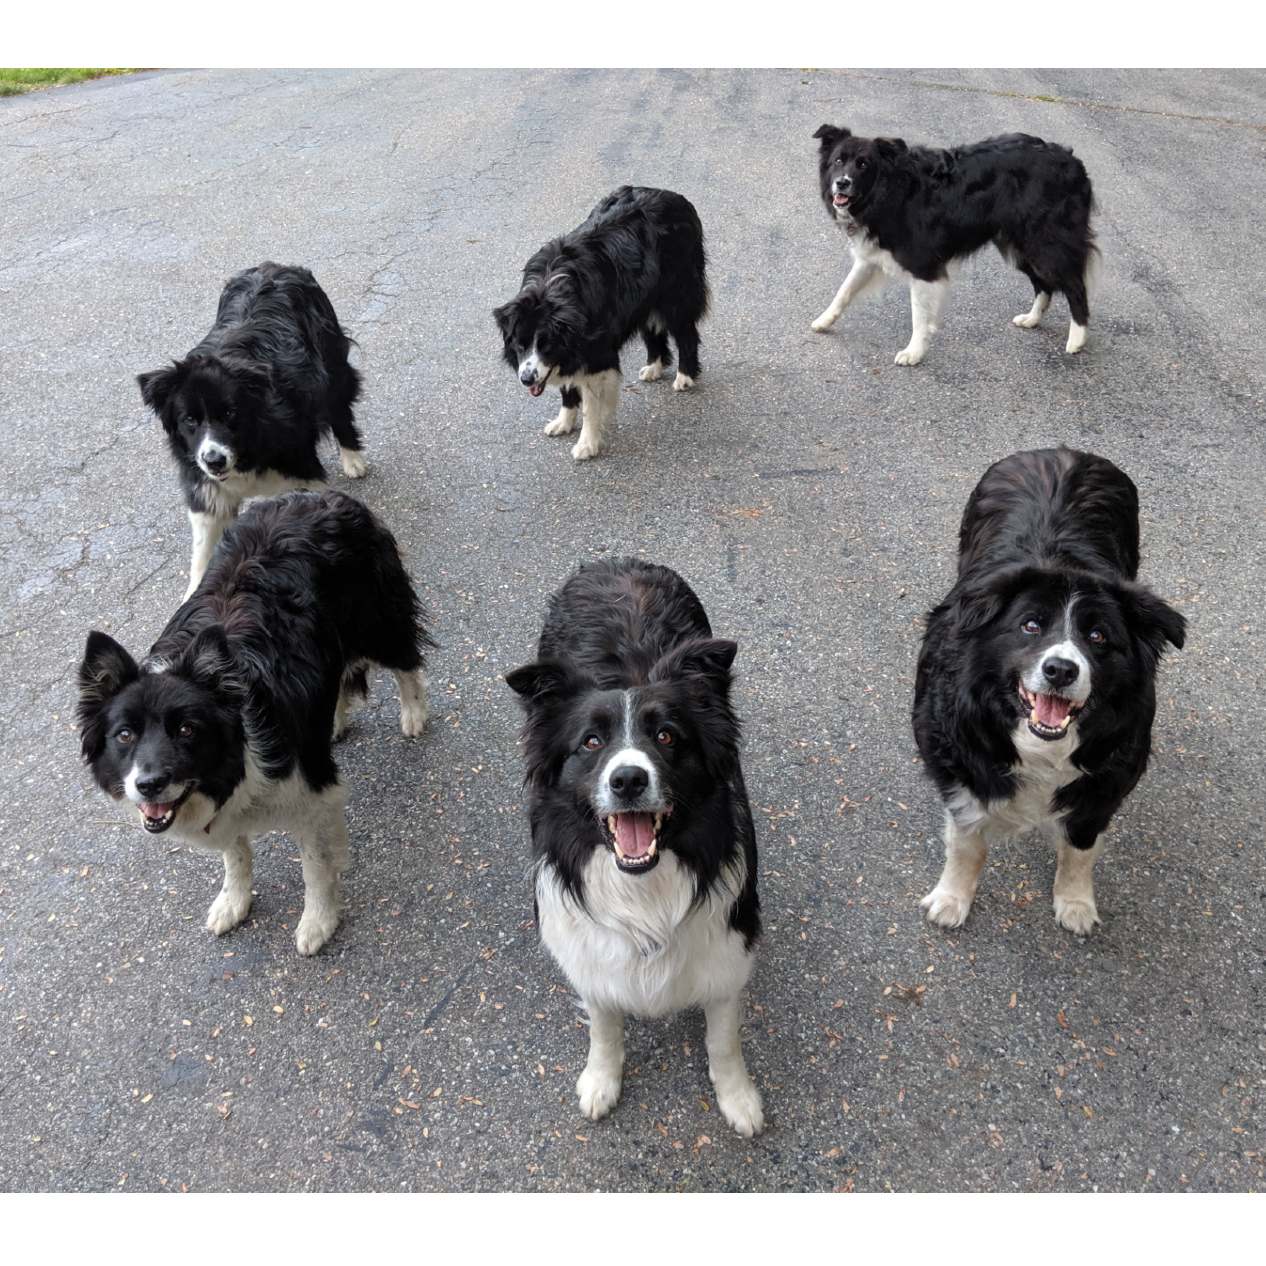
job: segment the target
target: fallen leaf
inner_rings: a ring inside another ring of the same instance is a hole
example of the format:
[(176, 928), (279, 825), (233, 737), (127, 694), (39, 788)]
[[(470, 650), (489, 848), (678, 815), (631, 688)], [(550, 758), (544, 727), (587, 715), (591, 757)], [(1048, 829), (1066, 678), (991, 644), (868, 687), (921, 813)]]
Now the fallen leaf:
[(436, 1088), (429, 1097), (432, 1098), (438, 1097), (442, 1092), (442, 1088)]
[(1056, 1020), (1062, 1027), (1069, 1028), (1068, 1023), (1065, 1017), (1065, 1012), (1062, 1010), (1057, 1013)]
[(1091, 1108), (1087, 1105), (1082, 1105), (1083, 1111), (1088, 1118), (1093, 1118), (1093, 1113)]
[(1009, 1004), (1008, 1005), (1010, 1010), (1016, 1007), (1017, 1001), (1017, 993), (1012, 993)]
[(147, 1103), (152, 1100), (154, 1096), (152, 1092), (148, 1094), (141, 1098), (141, 1103)]
[(251, 1016), (247, 1015), (243, 1017), (245, 1023), (248, 1027), (253, 1025), (255, 1019)]
[(273, 1011), (277, 1014), (284, 1014), (284, 1009), (280, 1006), (274, 1006)]
[(827, 1151), (825, 1155), (829, 1158), (840, 1156), (842, 1153), (840, 1148), (836, 1146)]

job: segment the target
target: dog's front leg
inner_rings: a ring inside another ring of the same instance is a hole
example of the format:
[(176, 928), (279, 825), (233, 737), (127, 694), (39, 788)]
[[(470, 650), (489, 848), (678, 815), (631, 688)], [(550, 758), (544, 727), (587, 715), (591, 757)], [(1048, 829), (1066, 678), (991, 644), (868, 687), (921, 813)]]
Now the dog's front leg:
[(341, 873), (351, 865), (345, 816), (346, 788), (342, 783), (326, 792), (322, 806), (297, 834), (305, 888), (303, 913), (295, 935), (297, 949), (302, 955), (316, 954), (333, 934), (340, 921), (341, 901)]
[(1078, 936), (1086, 936), (1100, 920), (1093, 894), (1092, 868), (1100, 850), (1101, 838), (1090, 849), (1077, 849), (1061, 838), (1058, 843), (1057, 866), (1053, 890), (1054, 913), (1058, 923)]
[(237, 837), (233, 844), (220, 849), (226, 871), (221, 891), (209, 910), (206, 927), (218, 935), (223, 935), (244, 920), (249, 911), (252, 895), (253, 854), (249, 838), (245, 835)]
[(617, 1102), (620, 1095), (624, 1054), (623, 1033), (623, 1014), (617, 1011), (590, 1005), (590, 1048), (587, 1063), (576, 1084), (581, 1110), (588, 1119), (597, 1120), (609, 1113)]
[(916, 365), (924, 358), (933, 333), (939, 329), (939, 318), (949, 286), (948, 280), (926, 282), (915, 279), (910, 282), (913, 335), (908, 346), (895, 356), (896, 365)]
[(233, 512), (227, 516), (189, 510), (189, 517), (193, 541), (189, 584), (182, 601), (187, 601), (197, 589), (208, 567), (212, 556), (226, 528), (236, 515), (236, 506)]
[(861, 294), (879, 279), (880, 271), (879, 266), (866, 260), (856, 259), (850, 272), (830, 305), (811, 325), (811, 329), (817, 332), (823, 332), (830, 328), (848, 306), (857, 300)]
[(606, 449), (606, 433), (615, 420), (621, 381), (619, 371), (612, 369), (585, 379), (581, 384), (583, 419), (580, 438), (572, 450), (574, 460), (586, 460), (600, 455)]
[(762, 1097), (749, 1076), (744, 1062), (738, 1028), (739, 1022), (740, 1000), (735, 996), (709, 1003), (705, 1007), (706, 1029), (706, 1045), (709, 1062), (709, 1075), (716, 1089), (718, 1105), (726, 1121), (744, 1138), (763, 1132), (764, 1124)]
[(425, 727), (429, 718), (429, 707), (426, 678), (420, 669), (412, 672), (404, 672), (392, 670), (400, 693), (401, 711), (401, 728), (406, 737), (417, 737)]
[(961, 926), (967, 918), (987, 855), (987, 844), (983, 831), (962, 831), (947, 813), (945, 830), (946, 862), (937, 886), (920, 902), (928, 921), (946, 928)]

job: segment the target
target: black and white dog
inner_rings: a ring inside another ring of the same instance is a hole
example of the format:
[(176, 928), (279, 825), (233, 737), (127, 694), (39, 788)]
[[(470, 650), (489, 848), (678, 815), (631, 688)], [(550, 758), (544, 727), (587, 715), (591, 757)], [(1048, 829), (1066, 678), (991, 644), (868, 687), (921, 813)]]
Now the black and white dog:
[(583, 404), (583, 428), (571, 455), (581, 461), (604, 452), (607, 430), (614, 423), (621, 383), (619, 351), (639, 331), (647, 349), (647, 363), (638, 374), (643, 381), (658, 380), (672, 360), (667, 336), (676, 343), (680, 365), (672, 387), (680, 392), (694, 386), (700, 372), (698, 327), (710, 304), (702, 226), (693, 204), (679, 194), (665, 190), (624, 186), (605, 197), (578, 228), (546, 245), (527, 262), (519, 295), (493, 312), (504, 341), (504, 358), (535, 397), (549, 385), (561, 389), (562, 409), (545, 430), (549, 436), (567, 435), (576, 429)]
[(823, 124), (813, 135), (819, 140), (820, 190), (828, 211), (848, 235), (854, 266), (829, 307), (812, 324), (813, 331), (826, 331), (852, 303), (887, 277), (901, 277), (910, 287), (913, 331), (909, 345), (894, 358), (898, 365), (916, 365), (923, 359), (948, 293), (950, 267), (990, 243), (1031, 280), (1036, 295), (1030, 312), (1014, 317), (1014, 324), (1030, 329), (1039, 323), (1055, 291), (1066, 294), (1072, 319), (1065, 352), (1076, 353), (1085, 346), (1089, 316), (1087, 289), (1090, 269), (1098, 256), (1089, 222), (1094, 202), (1091, 182), (1081, 161), (1067, 148), (1024, 134), (1012, 134), (949, 150), (909, 147), (900, 138), (855, 138), (848, 129)]
[(318, 439), (333, 431), (345, 475), (357, 479), (367, 471), (352, 408), (362, 389), (360, 373), (348, 363), (349, 338), (341, 327), (328, 297), (308, 270), (267, 262), (231, 278), (221, 295), (215, 326), (183, 360), (137, 377), (143, 400), (160, 418), (176, 463), (191, 522), (193, 549), (186, 599), (195, 591), (227, 524), (235, 518), (244, 500), (297, 488), (322, 488), (327, 475), (317, 454)]
[(551, 599), (535, 662), (507, 674), (507, 682), (523, 699), (538, 924), (544, 941), (573, 984), (590, 1014), (590, 1053), (577, 1087), (582, 1113), (596, 1120), (614, 1108), (621, 1091), (624, 1013), (657, 1018), (696, 1004), (705, 1010), (709, 1067), (721, 1112), (738, 1133), (748, 1137), (763, 1130), (762, 1098), (747, 1074), (739, 1039), (740, 995), (753, 968), (760, 929), (754, 830), (738, 754), (739, 724), (729, 699), (735, 642), (715, 639), (699, 599), (679, 575), (669, 569), (630, 558), (584, 565)]
[(79, 675), (82, 751), (100, 788), (130, 806), (146, 832), (222, 852), (225, 868), (224, 887), (210, 909), (206, 927), (222, 935), (246, 918), (251, 903), (252, 835), (284, 829), (296, 837), (305, 883), (305, 908), (294, 939), (301, 954), (315, 954), (334, 932), (340, 918), (340, 874), (350, 863), (344, 813), (348, 790), (331, 755), (331, 741), (342, 734), (354, 696), (365, 694), (368, 666), (390, 668), (400, 689), (402, 731), (416, 737), (428, 720), (422, 650), (432, 642), (422, 626), (425, 615), (389, 531), (358, 500), (338, 492), (294, 492), (253, 506), (228, 531), (204, 582), (174, 615), (141, 666), (106, 633), (90, 632)]
[(1185, 620), (1136, 579), (1139, 561), (1138, 495), (1134, 483), (1106, 458), (1062, 448), (1017, 453), (990, 466), (968, 501), (961, 526), (958, 581), (929, 618), (917, 668), (913, 724), (919, 750), (945, 804), (946, 865), (935, 889), (921, 902), (929, 920), (945, 927), (960, 926), (968, 916), (991, 836), (1010, 836), (1039, 826), (1058, 847), (1053, 893), (1055, 917), (1065, 928), (1084, 937), (1098, 920), (1091, 873), (1103, 831), (1147, 766), (1155, 705), (1154, 675), (1164, 645), (1183, 646)]

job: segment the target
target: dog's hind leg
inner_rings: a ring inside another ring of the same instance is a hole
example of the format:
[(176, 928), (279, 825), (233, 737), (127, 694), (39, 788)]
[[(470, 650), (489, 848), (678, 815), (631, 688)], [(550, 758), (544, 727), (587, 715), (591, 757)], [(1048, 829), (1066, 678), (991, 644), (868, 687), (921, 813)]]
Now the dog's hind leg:
[(694, 322), (684, 321), (670, 331), (677, 346), (679, 369), (673, 383), (673, 389), (679, 391), (688, 390), (694, 386), (700, 374), (699, 349), (700, 341), (697, 326)]
[(639, 380), (644, 381), (657, 381), (662, 378), (664, 367), (672, 363), (672, 356), (662, 320), (657, 316), (651, 316), (641, 328), (641, 334), (647, 348), (647, 363), (639, 372)]
[(830, 305), (811, 325), (811, 330), (822, 333), (831, 327), (848, 306), (855, 302), (863, 293), (882, 280), (882, 271), (877, 264), (861, 259), (856, 259), (850, 272)]
[(336, 706), (331, 740), (337, 742), (345, 736), (350, 714), (368, 695), (367, 664), (363, 661), (348, 665), (344, 670)]
[(244, 920), (249, 911), (253, 894), (251, 888), (253, 865), (253, 854), (249, 837), (244, 835), (238, 837), (232, 845), (221, 849), (225, 870), (225, 875), (221, 891), (209, 909), (206, 927), (218, 935), (223, 935)]
[(309, 820), (296, 831), (304, 881), (304, 910), (295, 935), (297, 950), (306, 956), (317, 953), (333, 934), (340, 920), (341, 900), (341, 873), (350, 866), (349, 843), (345, 817), (347, 786), (341, 782), (323, 792), (321, 806), (315, 807)]
[(1077, 849), (1063, 839), (1059, 839), (1057, 866), (1053, 889), (1053, 902), (1056, 922), (1078, 936), (1086, 936), (1100, 920), (1093, 895), (1092, 868), (1100, 850), (1100, 839), (1090, 849)]
[(607, 430), (614, 423), (621, 381), (619, 369), (611, 369), (582, 379), (583, 422), (580, 438), (571, 451), (576, 461), (591, 459), (605, 451)]
[(983, 831), (962, 831), (947, 812), (945, 829), (946, 863), (936, 886), (921, 902), (928, 921), (946, 928), (960, 927), (967, 918), (987, 855), (987, 844)]
[(544, 429), (548, 436), (560, 436), (569, 434), (577, 428), (581, 401), (581, 393), (576, 387), (568, 386), (561, 390), (562, 406), (558, 415)]
[(429, 718), (429, 707), (426, 678), (420, 669), (409, 672), (392, 669), (400, 693), (401, 711), (401, 728), (406, 737), (415, 737), (421, 734)]
[(1020, 263), (1016, 265), (1030, 280), (1035, 290), (1035, 297), (1030, 311), (1013, 317), (1013, 324), (1022, 328), (1033, 328), (1037, 326), (1048, 309), (1051, 301), (1052, 288), (1035, 273), (1027, 263)]
[(576, 1084), (582, 1114), (593, 1121), (610, 1113), (620, 1096), (624, 1055), (623, 1030), (623, 1015), (617, 1011), (591, 1006), (589, 1010), (590, 1022), (590, 1048), (587, 1063)]
[(1073, 354), (1082, 350), (1086, 344), (1089, 319), (1089, 309), (1085, 282), (1081, 277), (1067, 283), (1064, 288), (1069, 305), (1071, 319), (1066, 349), (1066, 354)]
[(193, 541), (189, 583), (183, 601), (187, 601), (197, 589), (208, 567), (215, 550), (226, 528), (236, 516), (236, 505), (228, 516), (189, 510), (189, 516)]
[(949, 289), (949, 279), (927, 282), (912, 278), (910, 286), (913, 331), (910, 343), (894, 358), (896, 365), (916, 365), (924, 358), (933, 333), (939, 329), (939, 317)]
[(762, 1132), (764, 1127), (763, 1107), (761, 1095), (749, 1077), (744, 1060), (738, 1031), (740, 1000), (735, 996), (708, 1003), (705, 1007), (706, 1029), (706, 1045), (709, 1062), (709, 1075), (716, 1089), (718, 1106), (727, 1122), (743, 1137), (751, 1137)]

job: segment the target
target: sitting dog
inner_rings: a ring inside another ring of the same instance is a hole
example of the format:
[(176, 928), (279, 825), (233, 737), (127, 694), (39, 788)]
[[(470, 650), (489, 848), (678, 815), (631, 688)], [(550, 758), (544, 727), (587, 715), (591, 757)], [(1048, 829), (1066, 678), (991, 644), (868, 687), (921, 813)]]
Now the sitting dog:
[(1166, 643), (1182, 648), (1186, 621), (1136, 579), (1139, 561), (1138, 495), (1134, 483), (1106, 458), (1062, 448), (1017, 453), (990, 466), (968, 501), (961, 527), (958, 580), (944, 601), (930, 614), (917, 666), (913, 726), (919, 750), (945, 805), (946, 864), (937, 886), (921, 902), (929, 920), (949, 929), (966, 921), (991, 838), (1042, 827), (1059, 852), (1053, 890), (1055, 919), (1082, 937), (1099, 921), (1091, 873), (1104, 829), (1147, 766), (1155, 704), (1154, 682), (1159, 655)]
[(1066, 294), (1072, 319), (1065, 352), (1076, 353), (1085, 346), (1089, 316), (1087, 296), (1088, 272), (1098, 255), (1089, 221), (1094, 202), (1091, 182), (1081, 161), (1067, 148), (1024, 134), (1007, 135), (949, 150), (908, 147), (902, 139), (854, 137), (848, 129), (824, 125), (817, 130), (821, 195), (829, 213), (847, 232), (854, 265), (830, 306), (812, 324), (813, 331), (826, 331), (851, 304), (886, 277), (901, 277), (910, 287), (913, 327), (911, 343), (894, 358), (897, 365), (916, 365), (923, 359), (949, 290), (949, 268), (991, 242), (1031, 281), (1036, 295), (1030, 312), (1014, 317), (1015, 325), (1031, 329), (1039, 323), (1055, 291)]
[(575, 429), (583, 405), (583, 427), (571, 455), (580, 461), (604, 452), (608, 428), (614, 423), (621, 382), (619, 351), (639, 330), (647, 348), (647, 363), (638, 374), (642, 381), (657, 381), (672, 361), (667, 336), (676, 342), (680, 366), (672, 387), (680, 392), (694, 386), (700, 372), (698, 326), (710, 304), (702, 226), (694, 207), (680, 194), (658, 189), (623, 186), (604, 199), (578, 228), (546, 245), (527, 262), (519, 295), (493, 313), (504, 341), (504, 358), (535, 398), (549, 385), (561, 389), (562, 410), (545, 429), (547, 435), (567, 435)]
[(368, 666), (390, 668), (400, 690), (402, 730), (412, 738), (428, 720), (422, 649), (432, 644), (422, 625), (425, 615), (389, 531), (358, 500), (338, 492), (295, 492), (255, 505), (230, 527), (201, 587), (175, 614), (140, 666), (122, 646), (102, 632), (90, 632), (79, 675), (82, 751), (100, 788), (129, 806), (145, 831), (223, 853), (225, 884), (209, 911), (207, 927), (221, 935), (245, 919), (251, 904), (252, 836), (271, 830), (288, 830), (297, 840), (305, 886), (304, 910), (294, 938), (300, 954), (315, 954), (333, 934), (340, 917), (340, 874), (350, 864), (344, 812), (348, 790), (331, 755), (331, 741), (342, 734), (353, 697), (366, 693)]
[(538, 924), (543, 939), (583, 1000), (590, 1015), (590, 1053), (577, 1087), (582, 1113), (595, 1121), (613, 1109), (621, 1093), (624, 1013), (657, 1018), (697, 1004), (705, 1011), (709, 1068), (723, 1116), (744, 1137), (763, 1130), (762, 1098), (746, 1072), (739, 1036), (740, 995), (753, 967), (760, 930), (755, 835), (738, 754), (739, 725), (728, 699), (736, 643), (713, 638), (705, 612), (691, 588), (672, 570), (630, 558), (584, 565), (551, 599), (536, 662), (508, 673), (506, 681), (523, 699)]
[(244, 500), (290, 489), (323, 487), (326, 473), (317, 454), (318, 439), (331, 430), (337, 442), (344, 474), (359, 479), (367, 470), (351, 408), (362, 390), (360, 373), (348, 363), (349, 338), (339, 324), (329, 299), (308, 270), (268, 262), (230, 279), (221, 296), (215, 326), (183, 360), (137, 377), (143, 400), (160, 418), (178, 471), (194, 538), (187, 599), (196, 590), (227, 524), (235, 518)]

